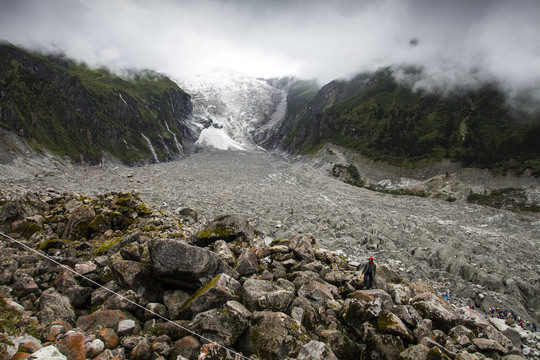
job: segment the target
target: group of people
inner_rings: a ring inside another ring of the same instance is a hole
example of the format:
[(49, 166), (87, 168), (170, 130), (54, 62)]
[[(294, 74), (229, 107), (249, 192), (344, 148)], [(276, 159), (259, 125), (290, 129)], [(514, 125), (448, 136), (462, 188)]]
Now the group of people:
[[(533, 322), (524, 319), (519, 316), (514, 312), (510, 310), (506, 309), (491, 307), (489, 310), (489, 314), (485, 317), (495, 317), (500, 319), (504, 319), (513, 318), (521, 327), (534, 332), (538, 331), (537, 325)], [(373, 281), (376, 273), (376, 265), (373, 257), (369, 257), (367, 262), (362, 267), (361, 273), (363, 277), (364, 281), (364, 287), (371, 289), (373, 285)], [(453, 297), (448, 290), (448, 292), (444, 294), (444, 299), (449, 300)]]
[(497, 307), (491, 307), (489, 310), (489, 317), (493, 317), (501, 319), (505, 319), (505, 320), (510, 318), (519, 323), (520, 327), (529, 330), (533, 332), (537, 332), (538, 330), (537, 325), (533, 322), (526, 320), (519, 316), (514, 312), (510, 310)]

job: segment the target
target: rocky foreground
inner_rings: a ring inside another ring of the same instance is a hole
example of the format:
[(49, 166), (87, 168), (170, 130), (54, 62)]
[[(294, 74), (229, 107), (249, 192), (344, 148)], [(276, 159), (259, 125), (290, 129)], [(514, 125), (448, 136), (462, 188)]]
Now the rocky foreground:
[(379, 263), (375, 289), (363, 289), (357, 264), (333, 252), (320, 248), (316, 236), (304, 233), (273, 239), (261, 237), (244, 215), (223, 215), (203, 225), (194, 209), (184, 208), (174, 217), (168, 212), (154, 209), (142, 200), (137, 192), (87, 196), (62, 194), (53, 191), (0, 200), (1, 259), (0, 288), (0, 359), (231, 359), (244, 357), (257, 359), (540, 359), (540, 334), (521, 329), (510, 321), (488, 318), (468, 307), (455, 307), (437, 295), (428, 281), (406, 282), (386, 264)]

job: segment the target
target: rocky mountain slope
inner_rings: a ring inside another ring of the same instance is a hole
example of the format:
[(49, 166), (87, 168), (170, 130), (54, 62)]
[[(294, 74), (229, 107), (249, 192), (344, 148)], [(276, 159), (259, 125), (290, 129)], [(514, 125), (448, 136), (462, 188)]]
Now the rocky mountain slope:
[(292, 100), (298, 102), (295, 107), (290, 108), (280, 125), (260, 141), (268, 148), (280, 148), (289, 152), (305, 154), (316, 150), (328, 142), (357, 152), (374, 160), (382, 160), (398, 166), (420, 166), (448, 159), (468, 167), (487, 168), (499, 174), (509, 172), (522, 173), (528, 169), (536, 176), (540, 175), (540, 146), (538, 141), (540, 130), (540, 114), (527, 112), (515, 107), (511, 108), (506, 101), (505, 96), (495, 84), (487, 84), (481, 89), (457, 89), (447, 94), (414, 90), (411, 84), (397, 81), (394, 76), (395, 69), (382, 69), (375, 73), (358, 75), (350, 80), (338, 80), (330, 82), (314, 93), (312, 88), (304, 85), (304, 97), (299, 96), (297, 90), (289, 94)]
[[(191, 97), (165, 76), (149, 71), (132, 73), (122, 77), (111, 74), (107, 69), (92, 69), (58, 55), (48, 56), (29, 52), (6, 43), (1, 43), (0, 48), (0, 127), (2, 134), (0, 138), (1, 160), (5, 163), (11, 161), (16, 154), (23, 154), (28, 150), (36, 152), (50, 151), (62, 157), (68, 157), (78, 162), (97, 164), (108, 158), (112, 158), (127, 164), (141, 164), (176, 159), (189, 151), (196, 138), (186, 119), (192, 113)], [(19, 146), (9, 139), (15, 134), (27, 143)]]
[(388, 264), (378, 263), (375, 289), (363, 289), (357, 264), (336, 253), (321, 248), (317, 236), (305, 233), (294, 233), (282, 238), (263, 238), (244, 215), (226, 215), (202, 223), (196, 211), (188, 208), (180, 209), (177, 216), (156, 209), (142, 201), (139, 193), (109, 193), (97, 196), (61, 194), (51, 190), (40, 194), (27, 193), (12, 200), (2, 197), (0, 212), (1, 248), (3, 256), (0, 277), (0, 356), (4, 359), (124, 359), (359, 359), (507, 359), (540, 358), (540, 352), (536, 349), (540, 336), (520, 327), (512, 320), (489, 319), (466, 306), (455, 306), (437, 295), (429, 282), (405, 282)]

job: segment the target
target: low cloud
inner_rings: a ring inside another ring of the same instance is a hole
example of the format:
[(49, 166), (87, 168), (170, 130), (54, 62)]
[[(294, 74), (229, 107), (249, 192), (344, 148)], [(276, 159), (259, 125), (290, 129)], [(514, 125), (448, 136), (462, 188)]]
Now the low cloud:
[(416, 86), (429, 89), (449, 89), (458, 86), (473, 87), (484, 81), (496, 82), (513, 97), (529, 97), (533, 103), (540, 100), (540, 43), (537, 38), (540, 33), (540, 2), (533, 0), (461, 0), (447, 1), (425, 0), (387, 0), (377, 1), (339, 0), (333, 1), (311, 0), (244, 1), (240, 0), (161, 0), (153, 1), (131, 0), (0, 0), (0, 37), (17, 45), (63, 52), (67, 55), (94, 65), (104, 65), (114, 70), (125, 68), (150, 68), (180, 77), (218, 67), (230, 68), (256, 76), (266, 77), (288, 75), (318, 79), (322, 84), (337, 78), (345, 78), (362, 71), (371, 71), (388, 66), (414, 66), (422, 69), (422, 76), (414, 79)]

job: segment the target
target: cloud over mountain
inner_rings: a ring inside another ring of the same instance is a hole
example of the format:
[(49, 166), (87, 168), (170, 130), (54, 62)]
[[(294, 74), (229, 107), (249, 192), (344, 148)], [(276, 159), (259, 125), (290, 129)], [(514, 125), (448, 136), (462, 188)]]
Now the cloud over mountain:
[(94, 64), (119, 69), (126, 67), (146, 67), (180, 76), (218, 66), (235, 69), (252, 75), (265, 77), (292, 74), (308, 78), (317, 78), (323, 83), (339, 77), (346, 77), (357, 72), (392, 65), (412, 65), (423, 68), (423, 75), (416, 84), (426, 88), (443, 88), (459, 85), (474, 85), (480, 80), (496, 81), (513, 95), (523, 95), (540, 100), (540, 44), (536, 38), (540, 31), (540, 2), (532, 0), (508, 1), (482, 0), (433, 1), (423, 0), (386, 0), (377, 2), (346, 0), (327, 1), (317, 0), (274, 1), (162, 0), (155, 1), (125, 0), (40, 0), (3, 0), (0, 4), (0, 37), (16, 44), (64, 51), (67, 55)]

